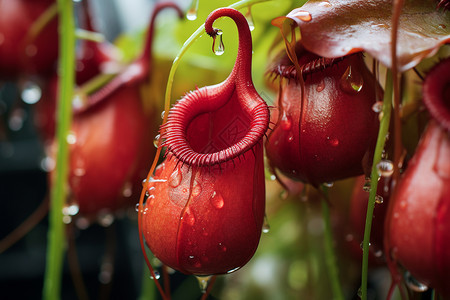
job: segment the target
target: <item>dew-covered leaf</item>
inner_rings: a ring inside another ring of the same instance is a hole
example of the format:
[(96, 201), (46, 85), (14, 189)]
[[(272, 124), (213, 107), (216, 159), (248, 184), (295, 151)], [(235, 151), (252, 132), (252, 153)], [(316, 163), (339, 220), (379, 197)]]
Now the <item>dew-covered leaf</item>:
[[(302, 38), (302, 43), (306, 49), (324, 57), (338, 57), (360, 51), (368, 52), (386, 66), (391, 68), (391, 56), (392, 0), (310, 0), (304, 5), (291, 11), (286, 17), (280, 17), (274, 20), (273, 24), (280, 27), (286, 19), (291, 19), (300, 27)], [(403, 8), (399, 26), (397, 50), (399, 71), (403, 71), (411, 68), (418, 64), (423, 58), (428, 57), (436, 53), (440, 46), (450, 42), (450, 12), (436, 8), (437, 1), (427, 0), (406, 0)]]

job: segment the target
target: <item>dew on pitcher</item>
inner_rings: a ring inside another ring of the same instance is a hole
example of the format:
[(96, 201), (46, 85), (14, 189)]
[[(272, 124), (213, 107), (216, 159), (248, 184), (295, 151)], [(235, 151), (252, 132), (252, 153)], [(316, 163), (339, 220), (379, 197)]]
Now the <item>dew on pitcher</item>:
[(187, 12), (186, 14), (186, 18), (191, 21), (196, 20), (197, 18), (198, 8), (199, 0), (193, 0), (190, 7)]
[(247, 11), (245, 15), (245, 17), (247, 21), (250, 31), (253, 31), (255, 28), (253, 19), (251, 11), (251, 6), (249, 6)]
[(22, 101), (28, 104), (34, 104), (38, 102), (41, 98), (42, 94), (42, 92), (39, 86), (35, 83), (31, 81), (26, 81), (22, 88), (21, 95), (21, 97)]
[(101, 213), (97, 216), (97, 220), (99, 224), (103, 227), (109, 227), (113, 223), (115, 218), (114, 218), (113, 214), (109, 213)]
[(358, 73), (353, 72), (351, 66), (348, 66), (346, 70), (342, 76), (340, 80), (340, 86), (345, 92), (352, 93), (358, 93), (363, 87), (364, 81), (362, 76)]
[(311, 21), (312, 19), (312, 17), (310, 13), (306, 11), (296, 11), (292, 16), (302, 21), (307, 22)]
[(136, 203), (135, 207), (135, 211), (138, 212), (139, 212), (139, 210), (140, 204), (138, 203)]
[(191, 195), (194, 197), (198, 196), (202, 191), (202, 187), (200, 182), (198, 180), (194, 180), (194, 183), (193, 183)]
[(9, 128), (13, 131), (18, 131), (22, 128), (27, 115), (26, 111), (23, 109), (21, 108), (17, 108), (12, 111), (8, 120), (8, 124)]
[(77, 141), (77, 138), (74, 132), (70, 132), (67, 136), (66, 139), (67, 143), (72, 144), (70, 145), (74, 145)]
[(282, 129), (288, 131), (291, 129), (292, 125), (292, 121), (291, 117), (286, 115), (287, 114), (283, 114), (282, 118), (281, 119), (280, 124)]
[(219, 242), (218, 245), (218, 250), (222, 252), (226, 252), (227, 250), (227, 248), (223, 243)]
[(159, 272), (155, 270), (154, 272), (154, 276), (150, 275), (150, 279), (155, 280), (159, 280), (161, 276)]
[(386, 177), (391, 177), (394, 171), (394, 166), (391, 160), (383, 159), (376, 165), (379, 176)]
[(225, 48), (223, 42), (223, 37), (222, 39), (223, 33), (219, 28), (216, 34), (213, 38), (212, 50), (214, 54), (219, 56), (224, 54)]
[(170, 176), (168, 180), (169, 180), (168, 185), (173, 188), (175, 188), (179, 186), (182, 180), (182, 174), (179, 168), (177, 168)]
[(319, 92), (323, 91), (325, 87), (325, 83), (324, 79), (321, 79), (321, 80), (318, 84), (316, 88), (316, 91)]
[(161, 119), (164, 119), (165, 115), (165, 111), (162, 111), (161, 114)]
[(378, 101), (374, 103), (372, 107), (372, 110), (376, 113), (380, 113), (382, 110), (383, 106), (383, 102), (382, 101)]
[(221, 209), (224, 205), (224, 200), (222, 196), (215, 191), (214, 191), (211, 198), (210, 197), (210, 201), (214, 208)]
[(199, 286), (202, 293), (205, 293), (208, 286), (211, 278), (213, 276), (209, 275), (205, 276), (200, 276), (198, 275), (194, 277), (196, 277), (199, 283)]
[(375, 203), (380, 204), (382, 204), (384, 201), (383, 197), (379, 195), (376, 195), (375, 198)]
[(166, 179), (156, 179), (152, 177), (150, 177), (149, 180), (150, 183), (163, 183), (167, 181)]
[(153, 145), (157, 148), (158, 148), (160, 141), (160, 134), (156, 135), (153, 141)]
[(333, 138), (327, 137), (328, 142), (331, 146), (335, 147), (339, 145), (339, 140), (337, 138)]
[(186, 210), (184, 216), (180, 218), (184, 220), (185, 220), (188, 225), (193, 226), (195, 225), (196, 220), (194, 215), (190, 209), (189, 206)]
[(404, 275), (405, 282), (409, 289), (410, 289), (415, 292), (424, 292), (428, 290), (428, 286), (420, 282), (415, 278), (413, 277), (409, 271), (406, 271)]

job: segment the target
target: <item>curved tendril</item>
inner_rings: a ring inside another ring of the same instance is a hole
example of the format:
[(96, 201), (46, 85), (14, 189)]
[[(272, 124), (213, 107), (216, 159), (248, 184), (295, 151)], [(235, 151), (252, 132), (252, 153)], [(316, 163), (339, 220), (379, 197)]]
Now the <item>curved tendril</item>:
[(232, 71), (233, 77), (238, 72), (240, 72), (246, 82), (251, 80), (252, 45), (252, 41), (250, 29), (247, 21), (245, 17), (238, 11), (232, 8), (222, 8), (212, 12), (207, 18), (205, 24), (205, 30), (208, 35), (212, 37), (216, 37), (220, 29), (213, 28), (213, 24), (218, 18), (223, 17), (228, 17), (232, 19), (235, 23), (237, 27), (239, 35), (239, 44), (237, 56), (235, 65)]

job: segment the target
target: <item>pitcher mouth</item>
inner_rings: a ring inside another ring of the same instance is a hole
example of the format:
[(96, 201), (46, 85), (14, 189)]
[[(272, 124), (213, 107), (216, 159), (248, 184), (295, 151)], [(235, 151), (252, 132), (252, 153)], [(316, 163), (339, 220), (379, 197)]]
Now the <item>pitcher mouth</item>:
[[(217, 149), (213, 148), (208, 151), (200, 151), (194, 148), (190, 143), (187, 137), (187, 130), (189, 125), (196, 117), (205, 112), (199, 111), (193, 106), (189, 107), (190, 102), (194, 99), (204, 96), (207, 89), (212, 87), (207, 87), (194, 91), (187, 95), (170, 110), (167, 123), (161, 127), (163, 141), (162, 146), (167, 147), (166, 156), (174, 156), (181, 162), (190, 166), (194, 166), (201, 167), (219, 165), (237, 158), (250, 150), (262, 140), (268, 127), (269, 119), (269, 111), (266, 103), (261, 101), (254, 106), (251, 110), (247, 111), (249, 120), (248, 128), (243, 137), (221, 149)], [(205, 97), (204, 101), (209, 101)]]

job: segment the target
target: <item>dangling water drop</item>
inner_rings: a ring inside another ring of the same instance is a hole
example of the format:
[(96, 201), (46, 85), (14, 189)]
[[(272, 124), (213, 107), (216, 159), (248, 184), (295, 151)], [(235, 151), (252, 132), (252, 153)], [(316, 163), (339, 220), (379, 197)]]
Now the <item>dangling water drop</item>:
[(280, 124), (282, 129), (287, 131), (291, 129), (292, 125), (292, 121), (291, 117), (286, 115), (287, 114), (283, 114), (283, 115), (281, 119), (281, 124)]
[(352, 93), (356, 93), (360, 92), (363, 87), (364, 81), (362, 76), (358, 73), (353, 72), (351, 66), (348, 66), (346, 70), (342, 76), (340, 82), (340, 86), (345, 92)]
[(196, 20), (197, 18), (198, 8), (199, 0), (192, 0), (192, 1), (191, 5), (186, 14), (186, 18), (191, 21)]
[(164, 119), (165, 115), (165, 111), (162, 111), (161, 114), (161, 119)]
[(391, 160), (383, 159), (376, 165), (379, 176), (386, 177), (391, 177), (394, 171), (394, 166)]
[(160, 135), (159, 133), (158, 135), (156, 135), (153, 141), (153, 144), (157, 149), (159, 145)]
[(207, 276), (200, 276), (199, 275), (195, 276), (197, 279), (198, 280), (201, 292), (204, 293), (206, 292), (207, 288), (212, 276), (211, 275)]
[(212, 49), (214, 53), (214, 54), (219, 56), (224, 54), (224, 50), (225, 50), (222, 37), (223, 35), (223, 34), (222, 30), (218, 29), (216, 34), (213, 38), (213, 42)]
[(252, 15), (251, 10), (251, 6), (249, 6), (248, 9), (247, 14), (246, 12), (245, 17), (248, 23), (250, 31), (253, 31), (255, 28)]
[(415, 278), (413, 277), (409, 271), (406, 271), (404, 275), (405, 282), (409, 289), (410, 289), (415, 292), (424, 292), (428, 290), (428, 286), (420, 282)]
[(42, 92), (39, 86), (35, 83), (31, 81), (26, 81), (22, 88), (21, 97), (24, 102), (28, 104), (34, 104), (38, 102), (41, 98), (42, 94)]
[(262, 229), (263, 234), (264, 233), (269, 233), (270, 229), (270, 223), (269, 225), (268, 221), (266, 214), (264, 217), (264, 221)]
[(318, 84), (316, 88), (316, 91), (319, 92), (323, 91), (325, 87), (325, 82), (323, 78)]

